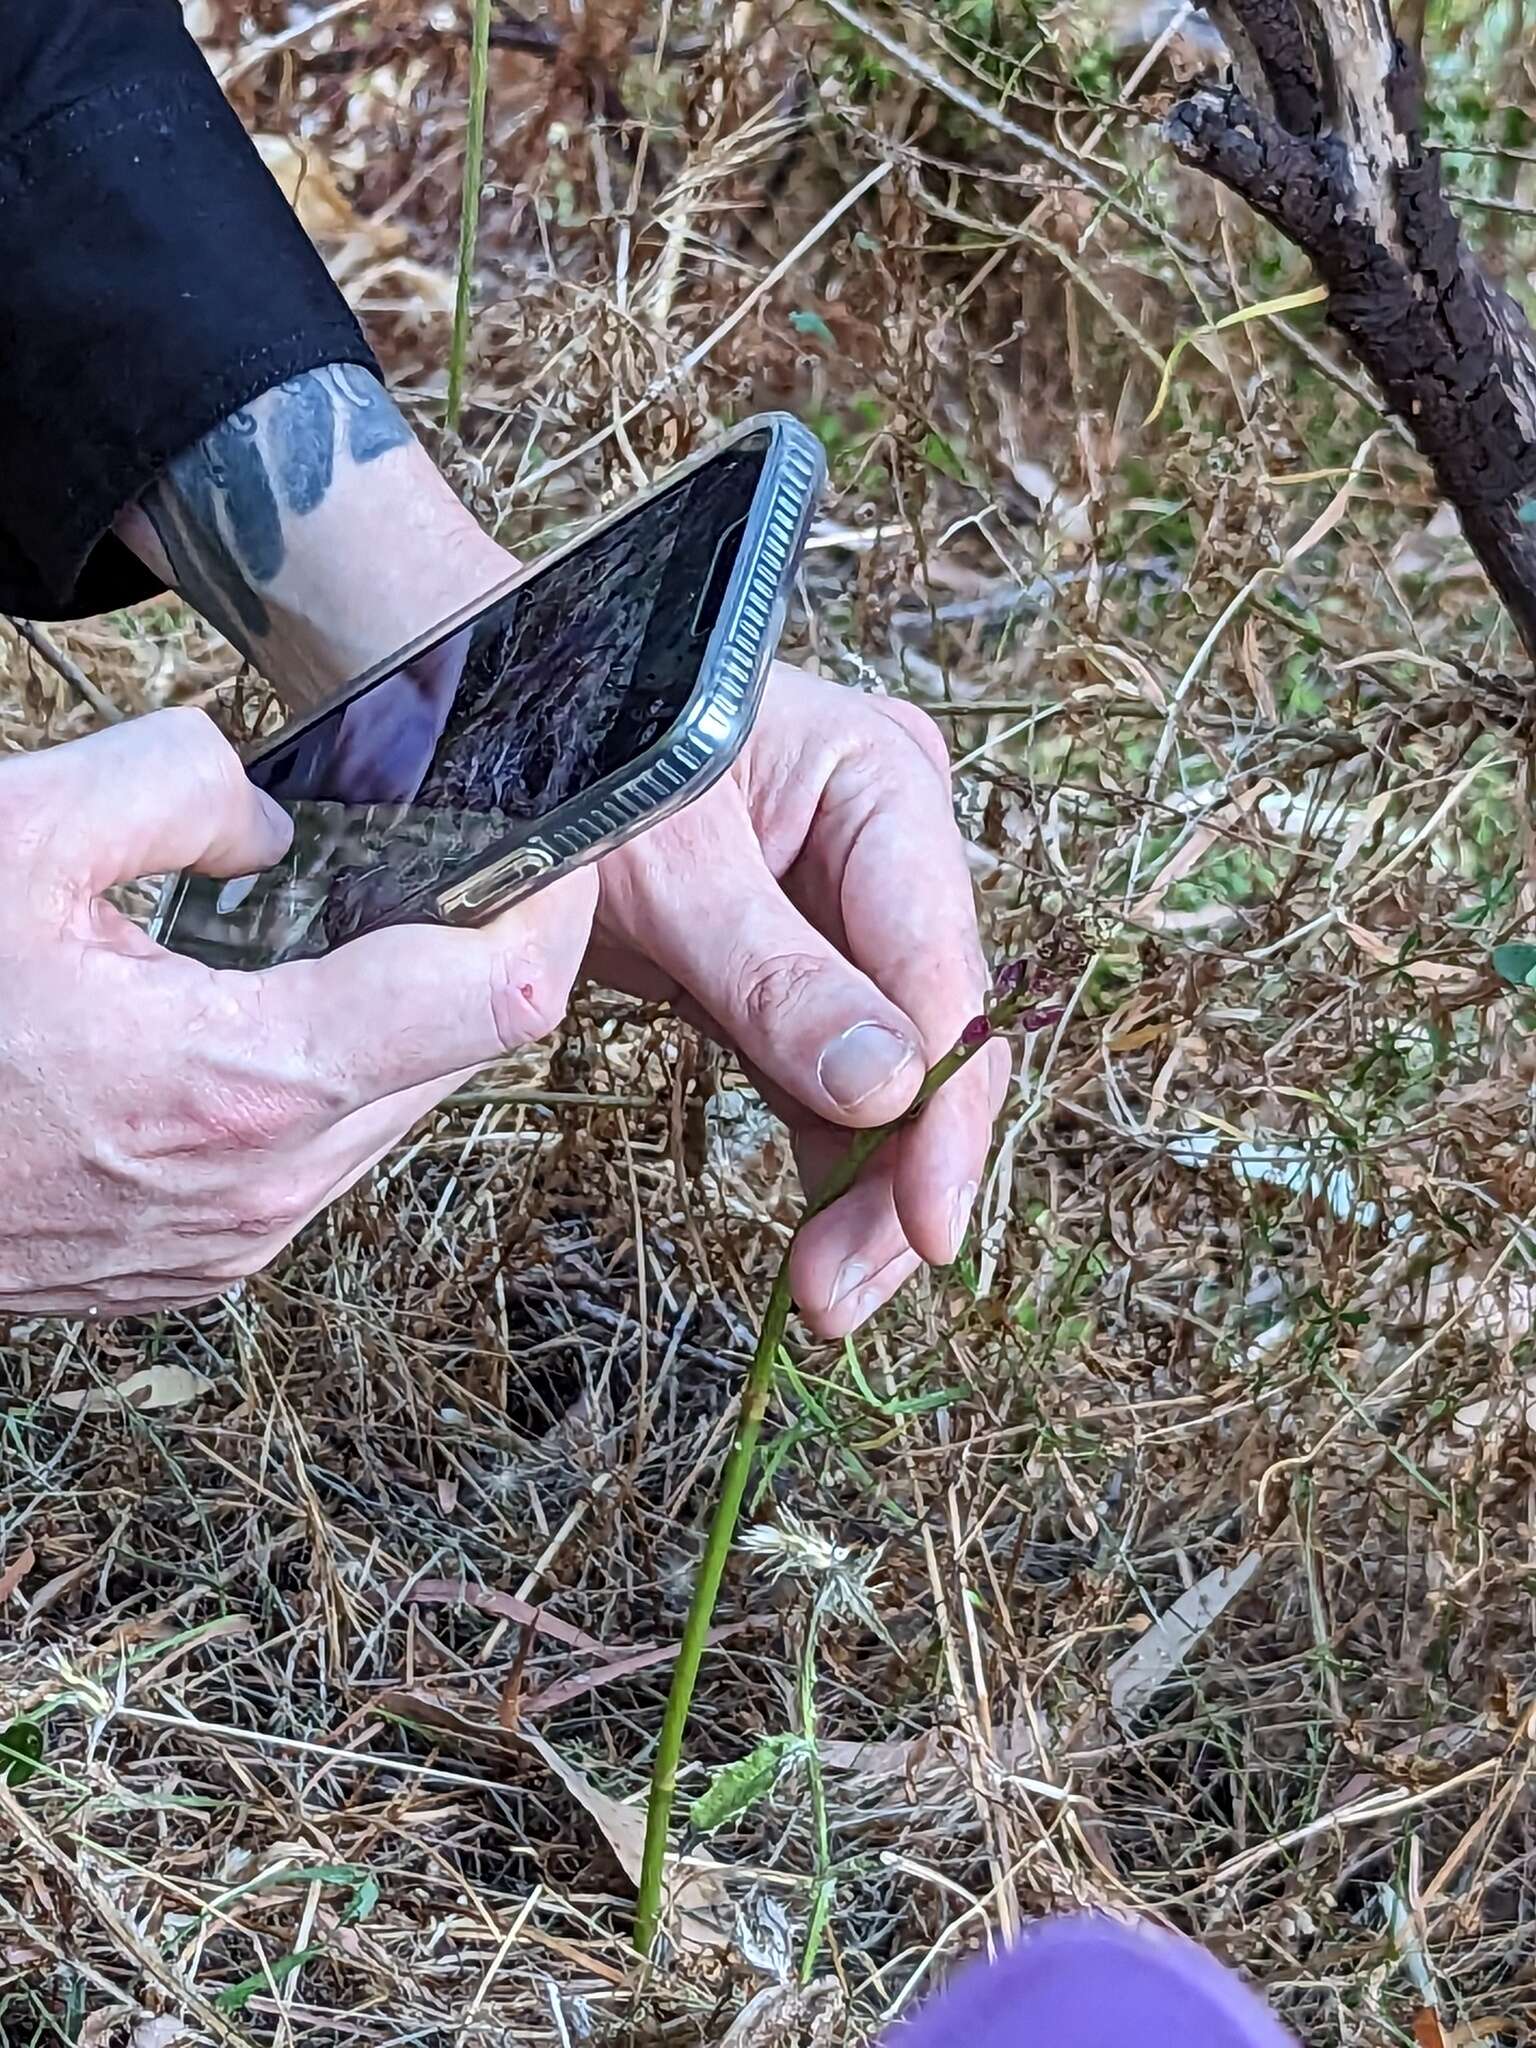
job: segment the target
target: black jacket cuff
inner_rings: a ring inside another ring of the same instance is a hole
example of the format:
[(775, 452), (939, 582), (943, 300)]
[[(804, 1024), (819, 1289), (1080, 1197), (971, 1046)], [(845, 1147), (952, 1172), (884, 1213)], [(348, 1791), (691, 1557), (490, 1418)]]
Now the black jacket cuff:
[[(160, 0), (42, 0), (50, 30), (35, 30), (0, 132), (0, 610), (56, 619), (112, 608), (155, 593), (157, 582), (108, 531), (117, 512), (140, 497), (169, 460), (266, 389), (325, 363), (347, 361), (378, 370), (361, 330), (180, 22), (179, 8)], [(34, 17), (37, 0), (6, 0), (4, 16)], [(0, 59), (11, 36), (29, 33), (0, 18)]]

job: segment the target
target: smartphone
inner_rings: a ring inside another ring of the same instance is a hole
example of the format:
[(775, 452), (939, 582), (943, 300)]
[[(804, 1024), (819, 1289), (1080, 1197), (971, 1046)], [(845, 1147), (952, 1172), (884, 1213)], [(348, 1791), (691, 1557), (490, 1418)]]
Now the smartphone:
[(403, 921), (477, 925), (688, 804), (731, 766), (751, 728), (825, 470), (819, 442), (790, 415), (757, 415), (578, 539), (521, 570), (507, 585), (346, 686), (319, 709), (247, 752), (246, 774), (294, 817), (294, 843), (280, 864), (234, 883), (183, 873), (168, 881), (150, 930), (165, 946), (217, 966), (255, 969), (321, 954), (367, 930)]

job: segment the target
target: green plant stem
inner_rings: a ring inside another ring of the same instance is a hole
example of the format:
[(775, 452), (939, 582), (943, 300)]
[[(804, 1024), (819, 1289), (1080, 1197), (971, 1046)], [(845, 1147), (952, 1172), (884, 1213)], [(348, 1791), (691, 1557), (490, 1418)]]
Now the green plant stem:
[(823, 1610), (823, 1592), (818, 1592), (812, 1601), (807, 1621), (799, 1677), (800, 1733), (806, 1745), (806, 1764), (815, 1841), (815, 1866), (812, 1909), (809, 1918), (800, 1970), (800, 1983), (809, 1984), (814, 1976), (824, 1931), (831, 1912), (834, 1890), (829, 1812), (819, 1750), (819, 1729), (815, 1693), (816, 1655)]
[[(773, 1384), (774, 1369), (791, 1310), (790, 1265), (793, 1237), (775, 1276), (743, 1391), (735, 1436), (725, 1464), (666, 1705), (647, 1808), (646, 1832), (634, 1943), (641, 1954), (649, 1956), (660, 1925), (669, 1827), (691, 1702)], [(854, 1133), (849, 1149), (808, 1206), (795, 1232), (850, 1189), (867, 1162), (980, 1048), (959, 1044), (930, 1069), (909, 1111), (890, 1124)]]
[(464, 374), (468, 346), (475, 251), (477, 243), (483, 166), (488, 77), (488, 54), (492, 7), (491, 0), (474, 0), (470, 60), (470, 75), (455, 303), (449, 361), (445, 421), (449, 430), (457, 432), (462, 408)]

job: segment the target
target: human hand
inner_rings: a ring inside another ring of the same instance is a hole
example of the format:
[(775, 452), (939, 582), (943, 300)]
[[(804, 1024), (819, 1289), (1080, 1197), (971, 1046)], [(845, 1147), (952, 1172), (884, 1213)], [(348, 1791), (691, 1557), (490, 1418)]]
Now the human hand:
[(479, 932), (405, 926), (364, 936), (332, 955), (255, 974), (217, 971), (164, 951), (101, 898), (111, 885), (183, 867), (222, 877), (263, 869), (282, 856), (291, 833), (288, 818), (248, 783), (235, 754), (201, 712), (175, 709), (0, 765), (0, 830), (10, 863), (0, 914), (0, 968), (6, 990), (6, 1030), (0, 1046), (0, 1312), (138, 1313), (202, 1300), (263, 1267), (305, 1222), (361, 1176), (419, 1116), (468, 1073), (549, 1032), (560, 1018), (587, 939), (597, 884), (578, 874)]
[[(859, 694), (781, 664), (775, 666), (755, 730), (731, 774), (682, 812), (605, 857), (589, 969), (596, 978), (649, 999), (668, 999), (714, 1038), (733, 1047), (792, 1133), (803, 1179), (813, 1191), (847, 1143), (846, 1131), (896, 1118), (910, 1103), (928, 1065), (948, 1051), (983, 1003), (986, 980), (964, 847), (951, 810), (947, 752), (931, 720), (903, 701)], [(818, 1334), (835, 1339), (858, 1327), (924, 1262), (949, 1263), (961, 1244), (1010, 1070), (1005, 1045), (988, 1045), (870, 1165), (853, 1189), (801, 1231), (791, 1269), (797, 1302)]]

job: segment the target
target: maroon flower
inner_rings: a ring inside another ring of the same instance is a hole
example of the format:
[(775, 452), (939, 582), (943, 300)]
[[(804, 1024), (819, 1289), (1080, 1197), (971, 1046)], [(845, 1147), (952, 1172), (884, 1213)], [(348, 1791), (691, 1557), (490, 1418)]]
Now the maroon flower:
[(986, 1016), (978, 1016), (969, 1021), (961, 1033), (960, 1044), (967, 1049), (974, 1049), (985, 1043), (992, 1036), (993, 1026)]
[(1026, 979), (1028, 963), (1020, 959), (1006, 962), (997, 970), (994, 983), (996, 993), (1000, 996), (1010, 996), (1018, 990)]

